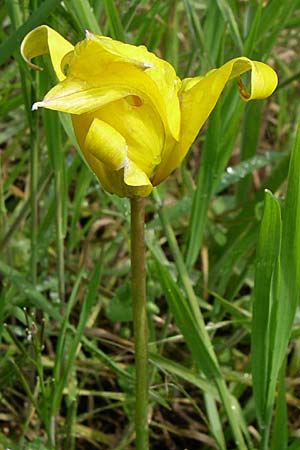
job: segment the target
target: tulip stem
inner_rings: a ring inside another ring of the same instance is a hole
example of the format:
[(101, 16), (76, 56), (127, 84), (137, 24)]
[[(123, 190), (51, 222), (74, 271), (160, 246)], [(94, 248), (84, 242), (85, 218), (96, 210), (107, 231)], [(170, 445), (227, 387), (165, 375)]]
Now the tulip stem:
[(148, 413), (148, 332), (146, 302), (146, 282), (145, 259), (144, 224), (145, 219), (144, 210), (144, 198), (140, 197), (131, 198), (131, 273), (132, 293), (133, 315), (133, 323), (135, 346), (136, 383), (135, 390), (136, 399), (135, 410), (136, 450), (149, 450)]

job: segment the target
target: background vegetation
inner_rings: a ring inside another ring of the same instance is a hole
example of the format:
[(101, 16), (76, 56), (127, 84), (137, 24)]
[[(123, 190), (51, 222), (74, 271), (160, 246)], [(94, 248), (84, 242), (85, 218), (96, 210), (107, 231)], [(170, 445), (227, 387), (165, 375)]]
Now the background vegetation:
[[(54, 83), (49, 70), (33, 74), (20, 59), (19, 45), (24, 35), (38, 24), (47, 23), (74, 43), (83, 38), (86, 29), (135, 44), (143, 44), (172, 63), (181, 77), (198, 75), (236, 56), (243, 55), (270, 63), (279, 73), (279, 88), (269, 101), (245, 104), (238, 97), (235, 82), (231, 82), (184, 163), (147, 201), (147, 287), (149, 311), (151, 368), (151, 449), (176, 449), (245, 448), (300, 449), (300, 318), (298, 309), (300, 245), (300, 188), (299, 139), (294, 136), (299, 122), (300, 34), (300, 6), (298, 0), (184, 0), (122, 1), (100, 0), (8, 0), (0, 3), (0, 65), (0, 136), (1, 154), (0, 177), (0, 448), (13, 450), (78, 449), (133, 449), (133, 380), (134, 376), (129, 273), (129, 200), (106, 194), (80, 159), (68, 116), (47, 111), (30, 112), (30, 107)], [(224, 405), (198, 351), (204, 338), (189, 308), (196, 302), (200, 305), (211, 341), (221, 367), (221, 377), (231, 391), (231, 408), (246, 447), (234, 442)], [(290, 154), (293, 147), (294, 152), (286, 191)], [(267, 431), (272, 419), (270, 439)], [(49, 65), (46, 57), (40, 64)], [(290, 332), (293, 337), (286, 348)], [(276, 194), (276, 199), (265, 188)]]

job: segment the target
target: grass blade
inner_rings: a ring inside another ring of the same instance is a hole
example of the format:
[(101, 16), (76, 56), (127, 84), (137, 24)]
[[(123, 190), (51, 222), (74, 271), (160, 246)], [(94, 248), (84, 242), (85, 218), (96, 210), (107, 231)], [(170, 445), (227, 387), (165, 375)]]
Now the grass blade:
[(115, 2), (111, 0), (104, 0), (104, 4), (108, 22), (109, 26), (110, 34), (112, 38), (120, 40), (124, 42), (126, 42), (126, 38), (124, 30), (121, 21), (120, 15), (117, 7)]
[(87, 28), (92, 32), (102, 34), (99, 24), (95, 16), (90, 4), (88, 0), (84, 0), (78, 1), (74, 0), (70, 0), (64, 4), (72, 18), (73, 16), (83, 34)]
[(274, 337), (274, 345), (273, 364), (273, 368), (274, 374), (278, 373), (284, 357), (290, 335), (300, 291), (300, 126), (298, 126), (290, 161), (286, 196), (282, 218), (282, 247), (280, 259), (280, 283), (276, 315), (276, 321), (278, 327)]

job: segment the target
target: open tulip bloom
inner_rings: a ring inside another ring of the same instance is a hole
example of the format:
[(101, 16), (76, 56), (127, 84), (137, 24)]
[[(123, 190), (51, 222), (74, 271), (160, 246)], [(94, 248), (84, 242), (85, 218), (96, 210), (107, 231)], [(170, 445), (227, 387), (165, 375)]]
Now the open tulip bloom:
[(30, 32), (23, 41), (21, 49), (23, 56), (31, 67), (39, 68), (30, 62), (33, 57), (46, 53), (50, 54), (52, 64), (59, 82), (46, 95), (44, 99), (34, 104), (33, 109), (43, 107), (71, 114), (76, 137), (88, 165), (98, 178), (105, 190), (123, 197), (148, 196), (154, 186), (160, 183), (180, 164), (215, 105), (227, 81), (251, 69), (251, 87), (248, 93), (239, 78), (238, 88), (241, 96), (246, 101), (266, 98), (273, 92), (277, 84), (277, 75), (268, 65), (242, 57), (233, 59), (219, 68), (209, 71), (206, 75), (180, 80), (171, 64), (151, 53), (143, 46), (134, 46), (88, 32), (85, 39), (74, 46), (48, 26), (43, 25)]
[[(179, 80), (172, 65), (149, 52), (144, 46), (134, 46), (88, 32), (85, 39), (74, 46), (52, 29), (44, 25), (30, 32), (24, 39), (21, 47), (22, 55), (31, 67), (40, 69), (30, 61), (36, 56), (49, 53), (58, 82), (46, 95), (43, 100), (35, 103), (33, 109), (43, 107), (71, 114), (76, 136), (86, 162), (100, 181), (104, 189), (119, 196), (131, 198), (131, 265), (134, 337), (135, 337), (136, 399), (135, 424), (136, 428), (136, 449), (149, 449), (147, 416), (148, 410), (147, 345), (147, 319), (145, 285), (144, 242), (144, 207), (143, 198), (150, 194), (153, 187), (163, 181), (182, 161), (201, 128), (212, 111), (226, 84), (231, 78), (238, 78), (238, 87), (241, 97), (246, 101), (266, 98), (273, 92), (277, 84), (277, 74), (268, 65), (242, 57), (233, 59), (217, 69), (210, 70), (206, 75)], [(226, 386), (219, 381), (217, 386), (225, 408), (238, 449), (246, 449), (231, 408)], [(248, 93), (239, 76), (251, 69), (251, 85)], [(212, 363), (217, 365), (217, 360), (213, 354)], [(204, 325), (202, 332), (206, 337)]]

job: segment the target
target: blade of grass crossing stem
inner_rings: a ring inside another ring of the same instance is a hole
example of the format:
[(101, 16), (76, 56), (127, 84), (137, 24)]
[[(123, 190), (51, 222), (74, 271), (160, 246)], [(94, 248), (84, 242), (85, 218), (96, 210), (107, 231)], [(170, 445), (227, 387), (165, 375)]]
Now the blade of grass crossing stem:
[(65, 6), (72, 16), (74, 16), (83, 33), (87, 29), (95, 33), (102, 34), (98, 21), (94, 14), (93, 10), (88, 0), (79, 0), (81, 1), (73, 0), (68, 0), (68, 2), (65, 2)]
[(109, 26), (110, 34), (112, 38), (120, 40), (124, 42), (126, 42), (126, 38), (122, 24), (119, 12), (115, 1), (109, 0), (104, 0), (104, 4), (107, 18)]
[(265, 191), (265, 200), (264, 211), (261, 224), (257, 248), (256, 261), (255, 276), (254, 297), (252, 319), (252, 338), (251, 342), (252, 356), (252, 370), (254, 397), (255, 399), (257, 416), (260, 427), (264, 427), (266, 402), (269, 377), (269, 369), (268, 365), (270, 348), (269, 336), (270, 328), (270, 319), (272, 304), (272, 283), (274, 270), (278, 260), (280, 250), (281, 228), (281, 220), (279, 204), (270, 191)]
[(277, 277), (276, 290), (274, 294), (274, 305), (272, 311), (270, 338), (272, 350), (270, 368), (270, 381), (269, 385), (268, 410), (269, 418), (271, 418), (272, 408), (276, 379), (284, 358), (291, 332), (300, 290), (300, 126), (298, 126), (290, 161), (287, 185), (287, 189), (282, 218), (282, 241), (280, 257), (280, 263), (278, 268)]
[(209, 204), (215, 182), (215, 176), (218, 151), (220, 143), (218, 136), (220, 132), (220, 106), (217, 105), (210, 117), (208, 124), (207, 132), (203, 150), (201, 163), (198, 174), (196, 190), (194, 194), (192, 203), (191, 214), (188, 231), (188, 242), (186, 258), (186, 265), (189, 270), (192, 267), (198, 256), (203, 238)]

